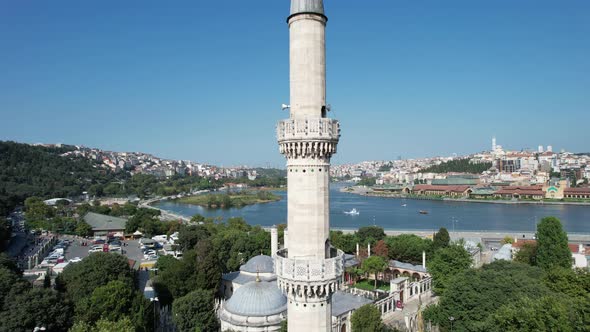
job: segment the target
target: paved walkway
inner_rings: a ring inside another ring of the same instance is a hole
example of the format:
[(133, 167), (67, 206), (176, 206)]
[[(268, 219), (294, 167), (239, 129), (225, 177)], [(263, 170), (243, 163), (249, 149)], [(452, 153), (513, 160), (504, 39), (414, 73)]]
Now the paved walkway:
[[(411, 300), (405, 303), (404, 308), (387, 314), (383, 318), (383, 322), (388, 325), (396, 327), (399, 326), (405, 326), (405, 316), (415, 316), (418, 311), (420, 302), (417, 296)], [(422, 294), (422, 304), (423, 308), (428, 305), (434, 303), (438, 303), (438, 297), (433, 297), (428, 293)]]

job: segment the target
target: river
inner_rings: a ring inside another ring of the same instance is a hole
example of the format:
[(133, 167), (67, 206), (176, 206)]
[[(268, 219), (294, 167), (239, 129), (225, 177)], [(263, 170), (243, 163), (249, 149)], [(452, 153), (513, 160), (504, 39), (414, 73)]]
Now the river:
[[(378, 225), (387, 230), (420, 230), (425, 231), (436, 230), (442, 227), (458, 231), (533, 232), (537, 221), (546, 216), (555, 216), (561, 220), (565, 230), (569, 233), (590, 233), (590, 206), (558, 205), (500, 204), (403, 199), (363, 196), (340, 192), (341, 184), (332, 184), (330, 194), (331, 209), (330, 214), (331, 228), (354, 229), (369, 225)], [(153, 204), (153, 206), (181, 215), (189, 217), (195, 214), (200, 214), (207, 217), (242, 217), (251, 224), (265, 226), (286, 223), (287, 213), (287, 192), (275, 192), (282, 197), (281, 201), (237, 208), (225, 209), (208, 209), (198, 206), (183, 204), (172, 201), (161, 201)], [(355, 207), (361, 214), (353, 216), (343, 213)], [(428, 214), (418, 214), (420, 210), (428, 211)]]

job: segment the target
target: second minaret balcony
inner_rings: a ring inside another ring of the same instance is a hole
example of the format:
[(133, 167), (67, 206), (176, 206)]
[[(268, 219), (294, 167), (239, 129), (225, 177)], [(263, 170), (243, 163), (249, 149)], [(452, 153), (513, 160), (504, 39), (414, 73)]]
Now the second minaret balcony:
[(279, 121), (277, 128), (277, 137), (279, 142), (296, 140), (321, 140), (338, 141), (340, 136), (340, 126), (338, 120), (327, 118), (313, 118), (311, 119), (288, 119)]

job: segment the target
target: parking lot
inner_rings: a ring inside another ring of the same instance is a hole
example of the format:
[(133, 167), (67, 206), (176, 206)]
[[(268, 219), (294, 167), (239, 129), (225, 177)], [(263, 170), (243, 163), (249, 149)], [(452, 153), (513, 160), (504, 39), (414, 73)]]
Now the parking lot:
[[(65, 259), (69, 260), (76, 257), (83, 259), (89, 255), (89, 249), (92, 248), (92, 240), (81, 239), (74, 237), (61, 237), (64, 238), (73, 239), (72, 243), (66, 250), (65, 255)], [(143, 262), (143, 254), (139, 247), (139, 242), (136, 240), (126, 240), (124, 241), (120, 241), (124, 244), (121, 248), (126, 256), (130, 259), (134, 260), (138, 262)], [(83, 241), (89, 245), (85, 246), (82, 246)]]

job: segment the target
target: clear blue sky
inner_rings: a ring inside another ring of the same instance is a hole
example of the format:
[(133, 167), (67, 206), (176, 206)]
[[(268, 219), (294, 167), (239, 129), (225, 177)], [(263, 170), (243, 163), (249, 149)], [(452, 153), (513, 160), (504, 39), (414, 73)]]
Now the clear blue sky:
[[(288, 103), (288, 0), (200, 0), (184, 1), (110, 0), (94, 1), (64, 0), (56, 1), (3, 1), (0, 5), (0, 140), (31, 142), (63, 142), (119, 151), (143, 151), (167, 158), (186, 159), (225, 165), (243, 164), (284, 166), (275, 141), (274, 124), (288, 114), (280, 110), (281, 103)], [(590, 0), (497, 0), (491, 1), (325, 0), (328, 23), (328, 98), (335, 112), (331, 115), (341, 120), (343, 136), (334, 163), (468, 153), (489, 149), (492, 134), (498, 136), (498, 143), (513, 149), (534, 148), (540, 144), (576, 151), (590, 151)]]

